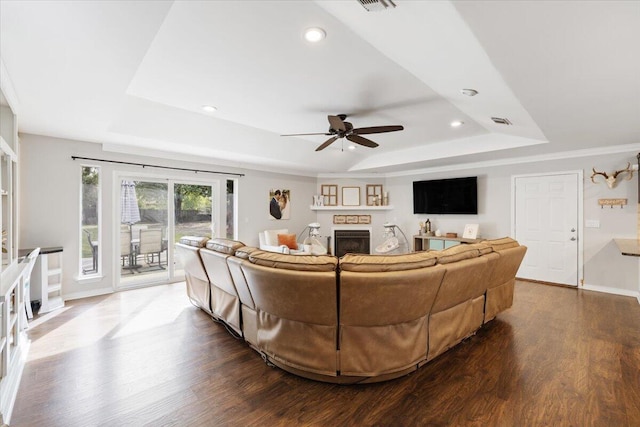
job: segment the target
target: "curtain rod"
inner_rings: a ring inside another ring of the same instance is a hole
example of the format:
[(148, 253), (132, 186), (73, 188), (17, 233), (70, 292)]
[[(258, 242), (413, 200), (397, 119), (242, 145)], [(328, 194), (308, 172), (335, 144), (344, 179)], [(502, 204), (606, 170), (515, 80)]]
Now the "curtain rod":
[(144, 167), (149, 167), (174, 170), (185, 171), (189, 171), (197, 173), (206, 173), (228, 175), (242, 177), (246, 174), (215, 171), (202, 170), (186, 168), (182, 168), (166, 166), (147, 164), (130, 162), (110, 160), (101, 159), (84, 157), (74, 156), (70, 156), (74, 160), (78, 160), (76, 159), (102, 162), (120, 164), (138, 166)]

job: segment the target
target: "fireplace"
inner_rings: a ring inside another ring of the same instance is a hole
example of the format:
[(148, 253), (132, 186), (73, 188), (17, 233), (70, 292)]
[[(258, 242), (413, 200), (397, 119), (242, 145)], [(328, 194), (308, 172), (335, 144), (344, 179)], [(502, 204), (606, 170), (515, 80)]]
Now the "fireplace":
[(334, 230), (334, 254), (338, 257), (340, 257), (347, 253), (370, 254), (370, 230)]

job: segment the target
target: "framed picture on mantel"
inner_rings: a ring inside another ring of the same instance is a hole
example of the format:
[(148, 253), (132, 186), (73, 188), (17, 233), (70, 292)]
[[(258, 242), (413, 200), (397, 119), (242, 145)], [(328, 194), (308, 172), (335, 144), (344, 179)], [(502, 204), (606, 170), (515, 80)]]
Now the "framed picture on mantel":
[(337, 192), (338, 186), (333, 184), (322, 184), (321, 187), (321, 194), (323, 198), (323, 206), (336, 206), (338, 197)]
[(360, 187), (342, 187), (342, 206), (360, 206)]

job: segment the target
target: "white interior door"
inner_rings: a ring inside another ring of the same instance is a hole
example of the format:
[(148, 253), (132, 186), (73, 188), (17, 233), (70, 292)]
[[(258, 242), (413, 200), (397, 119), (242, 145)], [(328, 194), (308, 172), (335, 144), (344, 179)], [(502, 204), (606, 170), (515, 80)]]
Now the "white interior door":
[(518, 272), (518, 277), (573, 286), (578, 286), (579, 266), (579, 175), (575, 173), (549, 175), (514, 177), (515, 208), (514, 219), (514, 237), (522, 244), (529, 248)]

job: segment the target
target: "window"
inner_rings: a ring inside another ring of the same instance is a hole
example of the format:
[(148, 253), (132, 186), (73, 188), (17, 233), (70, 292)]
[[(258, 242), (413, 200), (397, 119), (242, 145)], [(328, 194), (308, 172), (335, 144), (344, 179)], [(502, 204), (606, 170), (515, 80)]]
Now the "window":
[(100, 270), (100, 256), (99, 258), (101, 244), (100, 233), (100, 168), (93, 166), (82, 166), (81, 175), (82, 182), (80, 199), (81, 213), (80, 246), (80, 276), (97, 275)]
[(237, 180), (228, 179), (226, 182), (226, 237), (229, 239), (237, 239), (237, 234), (235, 224), (235, 216), (236, 208), (235, 210), (236, 201), (234, 188)]

